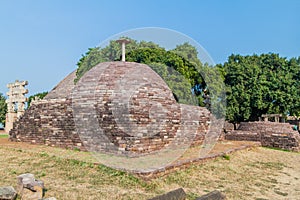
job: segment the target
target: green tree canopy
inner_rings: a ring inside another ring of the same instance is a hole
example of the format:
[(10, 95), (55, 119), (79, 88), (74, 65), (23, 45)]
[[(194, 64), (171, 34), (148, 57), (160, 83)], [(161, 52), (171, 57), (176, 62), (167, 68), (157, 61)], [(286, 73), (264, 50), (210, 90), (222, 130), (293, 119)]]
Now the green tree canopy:
[(7, 109), (6, 99), (0, 92), (0, 122), (4, 127), (5, 125), (5, 124)]
[(139, 49), (129, 52), (127, 55), (127, 61), (134, 62), (143, 63), (148, 65), (151, 63), (162, 63), (174, 69), (182, 75), (189, 81), (192, 86), (199, 85), (197, 84), (205, 85), (205, 83), (202, 77), (195, 66), (196, 65), (194, 65), (184, 58), (171, 51), (166, 51), (165, 49), (159, 48), (141, 48), (143, 49)]
[(285, 58), (281, 57), (277, 54), (270, 53), (268, 54), (255, 55), (249, 56), (231, 55), (223, 65), (218, 65), (219, 69), (224, 75), (227, 93), (227, 119), (233, 122), (236, 122), (256, 120), (263, 114), (281, 114), (285, 115), (289, 114), (293, 115), (299, 113), (299, 101), (300, 97), (299, 90), (299, 58), (288, 60)]
[[(148, 42), (144, 41), (138, 42), (129, 38), (128, 39), (132, 42), (126, 45), (126, 61), (142, 63), (147, 64), (163, 78), (175, 95), (180, 103), (184, 103), (200, 105), (204, 106), (202, 97), (203, 89), (207, 87), (199, 71), (202, 69), (202, 64), (197, 57), (197, 51), (195, 47), (187, 43), (181, 45), (177, 45), (175, 49), (169, 51), (152, 42)], [(121, 51), (120, 44), (115, 41), (110, 41), (109, 45), (103, 48), (98, 47), (94, 48), (90, 48), (88, 52), (84, 55), (77, 64), (78, 66), (75, 83), (83, 76), (83, 74), (99, 63), (109, 61), (116, 61), (121, 59)], [(193, 92), (197, 97), (193, 96)], [(193, 101), (196, 97), (197, 101)], [(177, 75), (174, 74), (176, 70)]]
[(180, 45), (177, 45), (175, 49), (171, 50), (171, 51), (180, 56), (184, 58), (194, 65), (197, 66), (202, 66), (202, 64), (198, 57), (198, 52), (196, 48), (190, 44), (186, 42)]
[(198, 100), (193, 94), (192, 96), (191, 89), (192, 87), (189, 81), (182, 75), (171, 67), (168, 66), (162, 63), (149, 63), (148, 66), (150, 66), (155, 72), (161, 76), (172, 91), (176, 100), (180, 103), (194, 105), (198, 105)]
[[(78, 68), (76, 72), (76, 76), (75, 83), (82, 77), (84, 73), (88, 71), (93, 67), (98, 64), (102, 62), (115, 61), (120, 61), (121, 59), (121, 51), (120, 44), (115, 40), (111, 40), (107, 46), (103, 48), (100, 47), (90, 48), (88, 50), (77, 63)], [(127, 37), (121, 37), (123, 38), (127, 38), (125, 39), (130, 40), (130, 43), (126, 45), (126, 53), (130, 52), (137, 49), (146, 48), (161, 48), (156, 44), (152, 42), (143, 41), (137, 42), (137, 41)]]

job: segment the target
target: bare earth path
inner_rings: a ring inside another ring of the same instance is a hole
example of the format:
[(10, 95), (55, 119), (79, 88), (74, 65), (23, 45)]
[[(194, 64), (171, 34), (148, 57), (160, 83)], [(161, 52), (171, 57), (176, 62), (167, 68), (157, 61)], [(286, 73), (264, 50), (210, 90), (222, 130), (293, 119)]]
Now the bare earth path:
[[(254, 199), (258, 200), (269, 199), (284, 199), (295, 200), (300, 199), (300, 153), (287, 152), (259, 147), (239, 151), (229, 155), (226, 159), (221, 157), (216, 159), (210, 160), (202, 164), (194, 165), (190, 167), (150, 181), (145, 181), (128, 174), (107, 168), (103, 166), (97, 166), (90, 164), (95, 162), (94, 158), (88, 153), (43, 146), (8, 142), (7, 139), (0, 139), (0, 186), (9, 185), (15, 186), (17, 175), (28, 172), (34, 173), (37, 177), (45, 182), (47, 190), (46, 197), (54, 196), (60, 199), (146, 199), (182, 186), (188, 194), (188, 198), (191, 199), (217, 189), (221, 191), (227, 195), (228, 199)], [(216, 146), (215, 151), (219, 150), (228, 145), (232, 147), (241, 145), (243, 143), (227, 142)]]

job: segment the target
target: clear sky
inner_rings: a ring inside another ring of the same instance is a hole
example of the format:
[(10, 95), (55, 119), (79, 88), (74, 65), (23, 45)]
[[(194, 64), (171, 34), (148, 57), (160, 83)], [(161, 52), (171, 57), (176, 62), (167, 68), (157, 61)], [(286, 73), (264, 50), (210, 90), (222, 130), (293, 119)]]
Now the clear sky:
[(133, 0), (122, 1), (110, 0), (106, 1), (94, 0), (30, 0), (22, 1), (0, 0), (0, 93), (7, 93), (6, 84), (17, 80), (29, 80), (28, 88), (31, 94), (50, 90), (69, 73), (76, 69), (76, 63), (89, 47), (95, 47), (102, 41), (113, 35), (133, 28), (150, 27), (159, 27), (171, 29), (181, 32), (191, 37), (204, 47), (216, 63), (223, 63), (231, 53), (246, 55), (274, 52), (288, 58), (300, 56), (300, 0), (294, 0), (194, 0), (153, 0), (149, 1)]

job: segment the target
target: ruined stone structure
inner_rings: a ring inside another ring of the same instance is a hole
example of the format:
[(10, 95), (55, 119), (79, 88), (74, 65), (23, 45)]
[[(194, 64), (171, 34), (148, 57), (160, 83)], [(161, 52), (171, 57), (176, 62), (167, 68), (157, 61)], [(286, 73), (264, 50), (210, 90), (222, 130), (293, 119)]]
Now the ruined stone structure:
[(260, 119), (263, 119), (259, 121), (267, 121), (265, 122), (269, 121), (269, 118), (274, 118), (275, 123), (276, 122), (280, 122), (280, 120), (283, 121), (284, 120), (282, 116), (282, 114), (263, 114)]
[(25, 104), (27, 100), (26, 96), (24, 95), (28, 93), (28, 90), (24, 87), (29, 84), (28, 83), (27, 81), (23, 81), (19, 82), (17, 79), (14, 83), (10, 83), (6, 85), (9, 90), (7, 93), (8, 99), (6, 100), (7, 106), (6, 122), (5, 131), (8, 133), (13, 127), (13, 123), (24, 114), (25, 110)]
[(174, 98), (171, 91), (163, 80), (147, 65), (127, 62), (109, 62), (98, 64), (83, 76), (76, 85), (74, 84), (75, 72), (71, 73), (62, 81), (42, 100), (33, 102), (31, 106), (19, 120), (10, 132), (10, 140), (70, 148), (78, 148), (82, 150), (98, 150), (143, 153), (153, 152), (174, 143), (178, 144), (192, 142), (197, 145), (202, 142), (209, 128), (210, 112), (205, 108), (178, 104)]
[(237, 130), (234, 130), (225, 134), (225, 139), (230, 140), (238, 140), (257, 141), (261, 142), (262, 146), (280, 148), (288, 150), (299, 151), (300, 149), (299, 145), (300, 141), (300, 137), (298, 131), (293, 130), (291, 124), (287, 123), (272, 122), (262, 121), (257, 122), (242, 122)]

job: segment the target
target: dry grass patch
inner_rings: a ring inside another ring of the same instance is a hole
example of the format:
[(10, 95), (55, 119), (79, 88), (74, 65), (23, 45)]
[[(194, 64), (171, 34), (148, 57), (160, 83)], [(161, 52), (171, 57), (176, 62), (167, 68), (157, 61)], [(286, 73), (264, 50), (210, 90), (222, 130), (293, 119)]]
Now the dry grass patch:
[(11, 185), (15, 186), (17, 175), (28, 172), (35, 174), (37, 178), (44, 181), (47, 189), (46, 195), (69, 200), (76, 199), (146, 199), (169, 191), (181, 187), (188, 193), (189, 200), (196, 197), (217, 189), (225, 193), (229, 199), (300, 199), (299, 183), (300, 177), (300, 154), (296, 153), (273, 150), (259, 147), (251, 150), (244, 150), (212, 160), (207, 161), (206, 163), (192, 166), (186, 169), (172, 173), (166, 176), (154, 179), (150, 181), (145, 181), (130, 174), (109, 168), (102, 165), (94, 165), (94, 159), (89, 153), (41, 146), (33, 146), (37, 148), (23, 148), (18, 144), (9, 146), (0, 144), (0, 185)]

